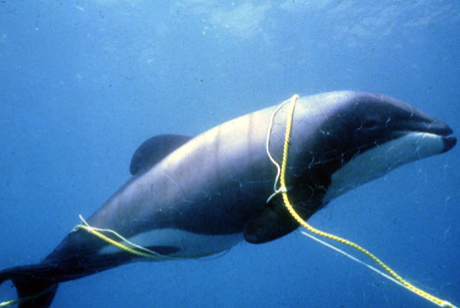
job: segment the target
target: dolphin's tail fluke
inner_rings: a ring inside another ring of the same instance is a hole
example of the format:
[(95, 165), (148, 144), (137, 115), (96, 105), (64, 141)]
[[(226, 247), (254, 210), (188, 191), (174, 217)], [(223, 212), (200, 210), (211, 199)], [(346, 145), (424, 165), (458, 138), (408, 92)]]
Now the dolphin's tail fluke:
[(17, 290), (18, 298), (13, 300), (1, 302), (3, 299), (0, 298), (0, 303), (0, 307), (7, 307), (14, 304), (19, 304), (17, 308), (49, 308), (58, 288), (58, 283), (52, 279), (43, 277), (40, 273), (49, 270), (46, 265), (42, 264), (36, 264), (38, 265), (20, 266), (11, 268), (0, 271), (0, 285), (6, 281), (11, 280)]

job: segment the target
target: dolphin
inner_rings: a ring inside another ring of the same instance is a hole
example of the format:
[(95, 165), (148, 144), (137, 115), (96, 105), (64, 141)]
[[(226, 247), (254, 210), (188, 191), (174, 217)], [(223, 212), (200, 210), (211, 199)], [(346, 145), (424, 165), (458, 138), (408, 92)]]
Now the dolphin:
[[(276, 195), (267, 202), (268, 197), (272, 194), (277, 171), (267, 155), (267, 139), (270, 135), (269, 152), (279, 162), (282, 157), (287, 114), (287, 108), (283, 108), (272, 118), (277, 105), (235, 119), (213, 128), (196, 137), (173, 135), (158, 135), (143, 143), (134, 154), (130, 166), (131, 178), (91, 216), (84, 222), (93, 228), (112, 230), (129, 241), (161, 256), (156, 260), (203, 257), (225, 251), (241, 241), (257, 244), (273, 241), (296, 230), (299, 226), (286, 210), (280, 196)], [(449, 151), (457, 142), (450, 127), (400, 100), (384, 95), (361, 92), (343, 91), (298, 98), (293, 116), (286, 176), (286, 185), (291, 203), (305, 221), (332, 200), (352, 189), (379, 177), (404, 164)], [(10, 279), (17, 290), (20, 308), (44, 308), (49, 307), (61, 282), (77, 279), (135, 261), (152, 260), (125, 251), (104, 241), (82, 228), (76, 228), (39, 264), (14, 267), (0, 271), (0, 284)], [(111, 233), (106, 234), (117, 243), (123, 241)]]

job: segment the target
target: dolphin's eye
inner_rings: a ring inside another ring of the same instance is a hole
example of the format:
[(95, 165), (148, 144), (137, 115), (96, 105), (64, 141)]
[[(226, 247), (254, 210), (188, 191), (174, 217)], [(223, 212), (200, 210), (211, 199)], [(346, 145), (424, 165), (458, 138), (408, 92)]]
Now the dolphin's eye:
[(369, 119), (365, 121), (362, 125), (363, 128), (368, 129), (372, 129), (376, 127), (377, 126), (377, 122), (376, 119)]

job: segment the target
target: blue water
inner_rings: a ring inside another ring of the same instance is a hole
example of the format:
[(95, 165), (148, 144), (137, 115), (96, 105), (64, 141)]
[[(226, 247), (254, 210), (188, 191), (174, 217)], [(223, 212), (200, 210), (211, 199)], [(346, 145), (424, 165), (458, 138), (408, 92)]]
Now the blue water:
[[(170, 1), (116, 0), (44, 1), (0, 1), (0, 268), (36, 263), (46, 256), (79, 221), (78, 215), (89, 216), (129, 178), (128, 166), (132, 154), (139, 144), (153, 135), (167, 133), (195, 135), (234, 117), (279, 103), (296, 93), (303, 95), (346, 89), (379, 92), (400, 98), (449, 124), (460, 135), (460, 5), (458, 1), (427, 0), (405, 1), (345, 1), (317, 0), (232, 2), (208, 0)], [(223, 256), (212, 260), (133, 264), (62, 285), (51, 307), (436, 307), (369, 270), (295, 232), (277, 241), (263, 245), (240, 244)], [(460, 149), (458, 145), (451, 152), (405, 166), (336, 200), (310, 220), (312, 225), (355, 241), (373, 252), (407, 279), (435, 295), (460, 305)], [(0, 301), (15, 297), (15, 292), (6, 283), (0, 287)]]

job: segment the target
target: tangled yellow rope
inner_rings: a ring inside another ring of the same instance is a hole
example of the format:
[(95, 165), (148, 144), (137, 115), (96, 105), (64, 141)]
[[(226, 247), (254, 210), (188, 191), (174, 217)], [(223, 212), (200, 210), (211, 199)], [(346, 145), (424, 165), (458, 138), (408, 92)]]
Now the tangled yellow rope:
[[(441, 307), (450, 308), (458, 308), (449, 302), (436, 297), (416, 287), (405, 280), (379, 259), (367, 250), (356, 244), (350, 241), (328, 233), (319, 230), (311, 226), (299, 216), (290, 203), (288, 196), (286, 184), (285, 180), (290, 140), (290, 135), (295, 107), (298, 96), (294, 95), (291, 99), (283, 103), (281, 106), (290, 101), (290, 108), (287, 113), (285, 136), (281, 169), (279, 176), (280, 185), (279, 189), (276, 189), (276, 185), (277, 179), (275, 182), (275, 194), (281, 193), (283, 198), (284, 203), (289, 212), (296, 221), (312, 233), (322, 237), (330, 239), (351, 247), (359, 251), (371, 259), (388, 273), (403, 286), (411, 291)], [(277, 108), (273, 116), (269, 131), (271, 131), (271, 128), (275, 114), (280, 110)], [(270, 157), (269, 150), (269, 141), (267, 141), (267, 151)]]

